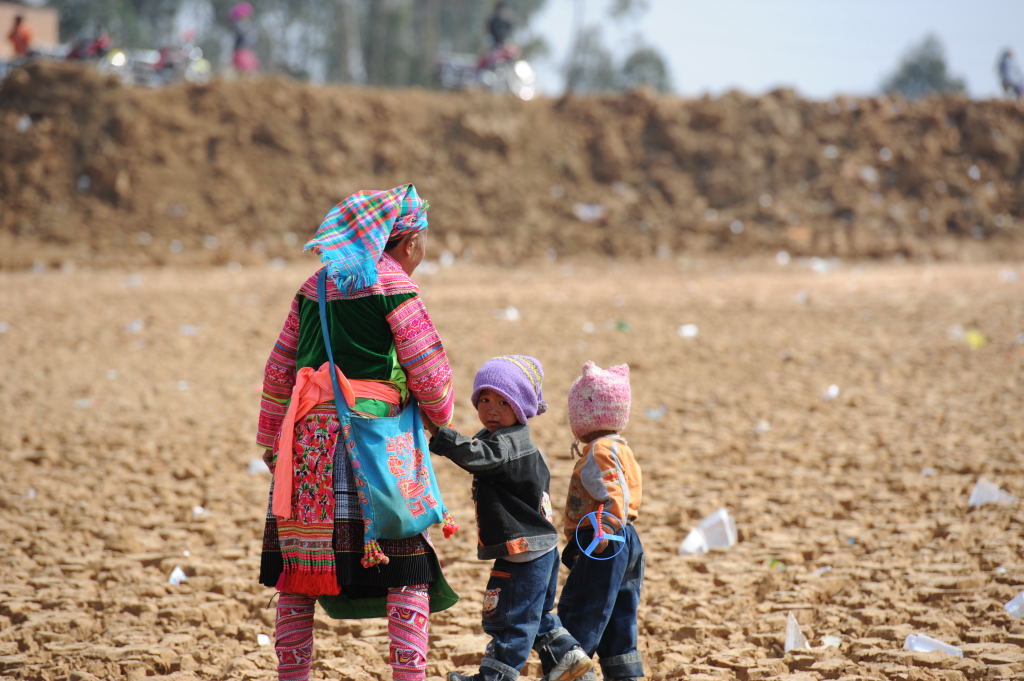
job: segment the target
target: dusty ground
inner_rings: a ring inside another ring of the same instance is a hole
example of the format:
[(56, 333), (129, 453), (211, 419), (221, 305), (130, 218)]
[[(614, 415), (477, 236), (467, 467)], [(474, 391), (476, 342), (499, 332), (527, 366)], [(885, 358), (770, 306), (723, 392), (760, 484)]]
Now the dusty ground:
[[(498, 352), (529, 352), (545, 362), (550, 413), (535, 420), (535, 436), (551, 459), (555, 503), (563, 498), (570, 465), (564, 395), (582, 361), (632, 364), (634, 409), (627, 433), (645, 471), (645, 500), (639, 525), (649, 561), (639, 628), (650, 679), (904, 679), (945, 681), (1024, 678), (1024, 622), (1008, 618), (1001, 605), (1024, 588), (1024, 507), (967, 508), (968, 493), (981, 475), (1023, 498), (1024, 270), (1008, 265), (844, 265), (820, 274), (798, 263), (658, 262), (639, 266), (551, 265), (501, 271), (457, 264), (418, 276), (458, 373), (460, 428), (474, 427), (467, 391), (476, 365)], [(272, 679), (273, 651), (256, 637), (272, 633), (271, 591), (255, 584), (268, 475), (249, 472), (262, 366), (296, 285), (313, 269), (312, 259), (285, 267), (0, 273), (0, 342), (5, 376), (0, 385), (0, 505), (0, 677), (19, 679)], [(468, 477), (438, 460), (439, 482), (466, 531), (438, 545), (463, 602), (434, 618), (430, 676), (474, 667), (484, 642), (477, 619), (488, 565), (475, 560)], [(315, 678), (389, 679), (383, 621), (335, 622), (318, 620)], [(738, 545), (703, 556), (677, 556), (678, 544), (701, 517), (724, 505), (740, 527)], [(782, 654), (785, 613), (794, 612), (813, 647), (827, 634), (842, 637), (839, 648)], [(919, 631), (963, 647), (964, 659), (900, 650), (905, 635)], [(697, 338), (681, 338), (678, 328), (691, 322), (700, 328)], [(180, 565), (189, 580), (173, 587), (167, 578)], [(838, 398), (822, 399), (831, 384), (839, 387)], [(537, 663), (531, 660), (525, 676), (538, 678)]]

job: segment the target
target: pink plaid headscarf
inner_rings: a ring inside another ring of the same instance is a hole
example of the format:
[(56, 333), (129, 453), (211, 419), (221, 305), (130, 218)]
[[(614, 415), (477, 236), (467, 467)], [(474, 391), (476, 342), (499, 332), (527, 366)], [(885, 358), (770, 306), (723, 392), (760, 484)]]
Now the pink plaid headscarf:
[(371, 286), (377, 282), (377, 264), (388, 242), (429, 227), (426, 214), (429, 203), (420, 198), (413, 184), (405, 184), (386, 190), (364, 190), (349, 196), (330, 210), (312, 238), (303, 248), (319, 255), (339, 290), (350, 292)]

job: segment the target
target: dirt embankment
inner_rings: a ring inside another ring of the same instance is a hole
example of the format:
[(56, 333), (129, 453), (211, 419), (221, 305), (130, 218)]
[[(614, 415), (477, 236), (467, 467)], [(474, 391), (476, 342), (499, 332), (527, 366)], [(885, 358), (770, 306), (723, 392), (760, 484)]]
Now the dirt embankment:
[(949, 99), (908, 102), (878, 98), (807, 102), (784, 90), (755, 99), (737, 94), (715, 99), (685, 100), (642, 92), (613, 97), (525, 102), (485, 95), (317, 87), (285, 80), (260, 80), (151, 90), (128, 88), (91, 71), (60, 64), (36, 64), (10, 75), (0, 89), (0, 268), (71, 262), (91, 265), (254, 262), (294, 256), (331, 204), (351, 191), (412, 181), (431, 202), (436, 245), (459, 257), (501, 262), (591, 252), (623, 257), (719, 252), (743, 254), (784, 249), (796, 255), (833, 255), (847, 257), (1000, 258), (1024, 256), (1024, 110), (1014, 103)]

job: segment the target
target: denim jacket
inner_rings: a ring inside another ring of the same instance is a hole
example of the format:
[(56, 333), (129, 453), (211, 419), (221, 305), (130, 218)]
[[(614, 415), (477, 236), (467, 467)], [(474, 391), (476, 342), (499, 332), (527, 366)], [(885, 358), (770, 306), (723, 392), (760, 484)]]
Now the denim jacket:
[(473, 491), (479, 535), (478, 559), (501, 558), (529, 551), (547, 550), (557, 545), (557, 531), (553, 523), (549, 491), (550, 473), (544, 456), (531, 440), (528, 425), (517, 424), (492, 433), (484, 429), (470, 439), (450, 428), (442, 427), (430, 441), (430, 450), (449, 459), (473, 475)]

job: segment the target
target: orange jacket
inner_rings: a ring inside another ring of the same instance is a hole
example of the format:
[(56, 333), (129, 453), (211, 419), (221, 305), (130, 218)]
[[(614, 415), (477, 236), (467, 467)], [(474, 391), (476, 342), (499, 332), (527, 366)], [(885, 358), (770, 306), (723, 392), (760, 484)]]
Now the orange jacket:
[(627, 524), (634, 521), (638, 516), (642, 493), (642, 477), (640, 468), (628, 443), (619, 434), (599, 438), (587, 444), (575, 465), (570, 482), (564, 512), (563, 531), (570, 541), (573, 537), (580, 519), (603, 504), (605, 513), (611, 513)]

